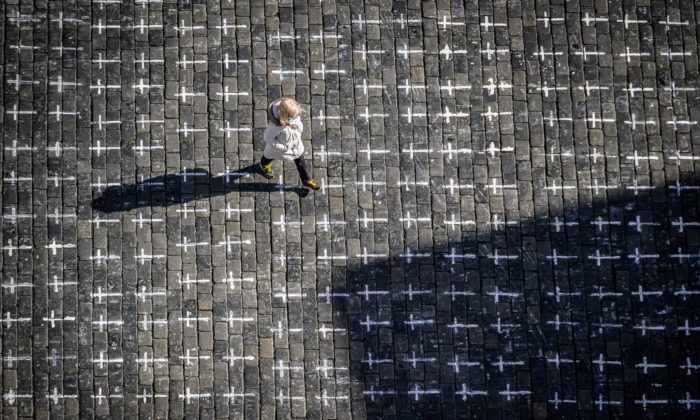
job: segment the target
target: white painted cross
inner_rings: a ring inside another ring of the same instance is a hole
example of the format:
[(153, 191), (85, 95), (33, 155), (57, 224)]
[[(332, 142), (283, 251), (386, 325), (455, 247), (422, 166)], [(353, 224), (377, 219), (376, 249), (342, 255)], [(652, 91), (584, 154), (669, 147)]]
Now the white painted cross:
[(140, 291), (135, 293), (135, 297), (145, 303), (147, 297), (150, 298), (156, 296), (165, 296), (168, 294), (164, 291), (153, 291), (147, 292), (146, 290), (146, 286), (141, 286)]
[(668, 365), (664, 364), (656, 363), (648, 363), (647, 355), (643, 357), (643, 362), (641, 363), (637, 363), (634, 367), (641, 368), (644, 374), (647, 374), (649, 369), (655, 369), (664, 368)]
[(625, 46), (625, 53), (621, 53), (617, 56), (625, 58), (626, 62), (629, 63), (631, 62), (631, 58), (634, 57), (646, 57), (651, 56), (651, 53), (647, 52), (631, 52), (629, 47)]
[(495, 324), (493, 323), (489, 325), (491, 328), (495, 328), (498, 334), (501, 334), (504, 330), (508, 330), (516, 328), (520, 327), (519, 326), (519, 325), (515, 323), (502, 323), (501, 320), (501, 316), (497, 317), (497, 321)]
[(111, 325), (121, 326), (125, 323), (124, 322), (123, 320), (106, 320), (104, 319), (104, 315), (101, 314), (98, 321), (93, 320), (91, 323), (93, 325), (97, 325), (100, 332), (103, 332), (105, 326), (108, 327)]
[(591, 23), (604, 22), (608, 22), (609, 19), (606, 17), (591, 17), (587, 11), (584, 16), (581, 20), (586, 26), (590, 26)]
[(361, 258), (363, 263), (363, 265), (367, 265), (368, 263), (369, 258), (387, 258), (389, 254), (369, 253), (367, 251), (367, 247), (363, 247), (363, 251), (361, 254), (357, 254), (356, 253), (355, 258)]
[(606, 365), (615, 366), (622, 366), (622, 362), (621, 361), (609, 360), (605, 360), (603, 355), (604, 354), (600, 353), (598, 359), (590, 361), (594, 364), (598, 365), (599, 371), (602, 374), (604, 371)]
[(8, 85), (13, 86), (16, 91), (19, 91), (21, 86), (26, 84), (33, 85), (37, 85), (41, 82), (35, 81), (31, 79), (27, 80), (22, 79), (19, 73), (16, 73), (14, 79), (7, 78), (7, 81)]
[(412, 252), (410, 248), (407, 248), (405, 253), (402, 253), (398, 255), (401, 258), (405, 259), (406, 263), (410, 264), (412, 262), (413, 258), (431, 258), (432, 256), (433, 255), (429, 252), (421, 253), (420, 252), (416, 253)]
[(241, 398), (245, 399), (247, 397), (256, 397), (257, 395), (258, 394), (252, 392), (248, 393), (236, 393), (235, 391), (235, 387), (231, 385), (229, 393), (220, 394), (224, 397), (228, 399), (230, 403), (231, 403), (235, 402), (236, 398)]
[(12, 142), (12, 146), (5, 146), (4, 149), (6, 151), (11, 151), (13, 157), (16, 157), (18, 153), (16, 152), (26, 151), (33, 152), (37, 150), (38, 149), (37, 147), (27, 146), (17, 146), (18, 142), (17, 139), (13, 139)]
[(16, 290), (16, 289), (25, 288), (32, 288), (34, 287), (33, 283), (16, 283), (14, 277), (9, 277), (9, 282), (5, 283), (2, 284), (2, 289), (4, 290), (9, 289), (9, 294), (14, 294)]
[(499, 395), (504, 396), (506, 397), (507, 401), (511, 401), (514, 397), (523, 396), (527, 396), (528, 398), (531, 394), (531, 391), (524, 390), (516, 391), (512, 391), (511, 389), (511, 385), (512, 384), (508, 383), (505, 390), (499, 391)]
[(72, 316), (66, 316), (62, 318), (56, 318), (54, 309), (53, 311), (52, 309), (49, 317), (42, 317), (42, 320), (46, 322), (47, 320), (50, 324), (52, 328), (56, 328), (56, 322), (71, 322), (76, 320), (76, 317)]
[[(456, 290), (454, 285), (450, 286), (450, 292), (444, 291), (440, 294), (446, 295), (450, 295), (451, 297), (451, 301), (453, 302), (455, 301), (457, 296), (472, 296), (476, 294), (474, 292), (466, 291), (458, 291)], [(454, 321), (456, 325), (456, 318), (454, 318)], [(453, 251), (454, 253), (454, 249), (453, 247)]]
[(639, 265), (643, 259), (656, 259), (660, 258), (660, 254), (641, 254), (639, 250), (639, 248), (635, 247), (635, 253), (633, 254), (629, 254), (628, 253), (627, 258), (632, 259), (634, 260), (635, 264)]
[(403, 117), (407, 118), (407, 123), (409, 124), (413, 123), (413, 119), (416, 117), (422, 118), (426, 118), (427, 114), (424, 112), (413, 112), (412, 108), (409, 105), (405, 114), (400, 114), (401, 117)]
[(180, 26), (174, 26), (173, 29), (180, 32), (180, 36), (185, 36), (185, 32), (190, 31), (202, 30), (206, 29), (206, 26), (198, 25), (191, 25), (189, 26), (185, 25), (185, 20), (181, 18), (180, 22)]
[(304, 74), (304, 72), (300, 70), (285, 70), (280, 67), (279, 69), (270, 71), (273, 74), (278, 74), (281, 82), (283, 80), (285, 75), (291, 75)]
[[(186, 103), (188, 102), (187, 98), (190, 97), (207, 97), (206, 93), (200, 92), (188, 92), (186, 87), (182, 86), (179, 93), (174, 94), (175, 97), (179, 97), (182, 103)], [(185, 121), (184, 125), (186, 128), (187, 124)]]
[(668, 399), (660, 399), (650, 400), (646, 398), (646, 394), (644, 393), (641, 400), (636, 400), (633, 402), (637, 405), (642, 405), (644, 411), (646, 411), (647, 407), (647, 405), (663, 405), (668, 404)]
[(17, 121), (18, 120), (18, 116), (25, 115), (33, 115), (37, 114), (37, 111), (31, 110), (21, 111), (23, 110), (18, 110), (18, 104), (14, 104), (12, 108), (12, 110), (8, 110), (4, 113), (9, 114), (13, 116), (13, 121)]
[(563, 117), (555, 116), (553, 110), (550, 110), (549, 115), (545, 117), (543, 117), (543, 121), (547, 122), (550, 127), (554, 127), (554, 122), (564, 121), (571, 122), (574, 120), (570, 117)]
[[(234, 328), (234, 323), (255, 322), (255, 317), (238, 317), (234, 316), (234, 311), (229, 311), (228, 317), (223, 318), (219, 319), (229, 324), (229, 328)], [(249, 355), (250, 359), (244, 358), (238, 358), (244, 360), (252, 360), (255, 358)], [(228, 360), (231, 360), (230, 364), (233, 365), (233, 356)], [(230, 349), (231, 355), (234, 349)]]
[(456, 54), (465, 55), (469, 52), (465, 49), (452, 50), (448, 44), (445, 44), (445, 46), (439, 52), (440, 55), (444, 55), (445, 59), (446, 60), (450, 60), (453, 55), (458, 55)]
[(672, 26), (688, 26), (690, 25), (689, 21), (685, 20), (686, 21), (672, 21), (669, 15), (664, 20), (660, 20), (659, 23), (664, 25), (667, 32)]
[(177, 244), (176, 243), (176, 247), (181, 248), (183, 248), (185, 252), (189, 252), (189, 249), (194, 247), (195, 248), (201, 246), (209, 246), (210, 244), (211, 243), (205, 241), (195, 242), (190, 243), (188, 238), (185, 235), (182, 242)]
[[(208, 317), (204, 316), (190, 316), (193, 315), (189, 312), (191, 311), (186, 311), (185, 316), (181, 316), (177, 318), (178, 322), (184, 322), (186, 327), (190, 328), (191, 327), (190, 322), (207, 323), (208, 323), (212, 320)], [(198, 325), (194, 325), (195, 329)]]
[(103, 298), (116, 297), (122, 297), (123, 295), (122, 293), (118, 292), (103, 292), (101, 286), (97, 286), (97, 293), (93, 292), (91, 295), (93, 299), (97, 298), (97, 303), (99, 304), (103, 303), (102, 300)]
[(82, 86), (82, 83), (76, 82), (67, 82), (63, 80), (63, 76), (62, 75), (58, 75), (56, 81), (49, 81), (49, 86), (56, 86), (57, 88), (57, 92), (59, 93), (63, 93), (65, 87), (73, 87)]
[(504, 361), (502, 355), (499, 355), (498, 362), (489, 362), (493, 365), (497, 366), (499, 371), (500, 372), (504, 372), (504, 367), (509, 366), (524, 366), (526, 362), (517, 360), (513, 361)]
[(325, 292), (317, 294), (319, 298), (325, 298), (325, 302), (329, 304), (332, 302), (332, 298), (341, 298), (345, 299), (349, 298), (350, 295), (348, 293), (338, 292), (331, 292), (331, 288), (327, 286), (325, 289)]
[(454, 393), (456, 394), (454, 395), (458, 395), (462, 397), (462, 401), (467, 401), (468, 397), (479, 396), (486, 396), (489, 394), (485, 391), (477, 390), (472, 390), (468, 389), (466, 384), (462, 382), (461, 390)]
[[(603, 334), (605, 329), (611, 328), (612, 329), (621, 329), (624, 325), (620, 323), (609, 323), (603, 322), (603, 320), (601, 316), (600, 318), (600, 322), (598, 323), (593, 323), (590, 325), (598, 327), (598, 330), (599, 334)], [(618, 295), (622, 295), (621, 293)]]
[(121, 63), (121, 59), (103, 59), (102, 57), (102, 53), (98, 53), (98, 58), (96, 59), (92, 59), (91, 62), (95, 64), (98, 64), (98, 67), (101, 71), (103, 67), (103, 64), (108, 64)]
[(690, 393), (691, 392), (686, 392), (685, 395), (685, 399), (680, 399), (679, 398), (678, 403), (683, 405), (688, 410), (692, 410), (695, 405), (700, 404), (700, 399), (695, 399), (691, 398)]
[(326, 80), (325, 79), (326, 74), (332, 74), (343, 75), (347, 72), (343, 69), (326, 69), (325, 62), (321, 62), (321, 68), (318, 70), (314, 70), (313, 73), (316, 74), (321, 74), (322, 76), (322, 80)]
[(360, 223), (362, 223), (363, 228), (368, 228), (370, 223), (384, 223), (389, 222), (387, 218), (367, 217), (367, 212), (366, 210), (362, 210), (363, 214), (363, 218), (357, 218), (356, 221)]
[(550, 92), (554, 92), (555, 93), (558, 91), (568, 91), (569, 87), (565, 86), (558, 86), (550, 87), (547, 83), (547, 81), (543, 81), (541, 85), (536, 85), (534, 86), (536, 90), (537, 91), (542, 93), (545, 98), (549, 97)]
[(29, 317), (18, 317), (12, 318), (11, 313), (9, 310), (3, 318), (2, 321), (7, 329), (11, 328), (13, 324), (28, 322), (32, 321), (33, 318)]
[(358, 18), (351, 21), (352, 24), (358, 24), (361, 31), (365, 24), (373, 24), (377, 25), (381, 24), (381, 20), (377, 19), (373, 19), (367, 20), (363, 19), (361, 12), (359, 15), (358, 13)]
[(196, 399), (199, 400), (203, 398), (210, 398), (212, 394), (208, 393), (193, 393), (192, 394), (191, 389), (188, 385), (185, 390), (185, 394), (179, 394), (179, 399), (184, 400), (186, 404), (190, 404), (192, 399)]
[(652, 186), (648, 186), (638, 185), (638, 183), (637, 179), (633, 179), (633, 185), (631, 186), (626, 186), (627, 191), (628, 190), (633, 190), (634, 192), (634, 196), (638, 195), (640, 190), (643, 191), (648, 191), (654, 189), (654, 187)]
[(98, 364), (100, 369), (104, 368), (106, 363), (108, 365), (113, 363), (116, 364), (123, 364), (124, 360), (123, 358), (110, 358), (109, 355), (105, 359), (105, 352), (100, 350), (99, 354), (99, 358), (95, 359), (94, 357), (92, 360), (93, 364)]
[(635, 93), (638, 92), (653, 92), (655, 88), (651, 87), (636, 87), (633, 83), (629, 83), (627, 87), (622, 89), (628, 92), (630, 97), (630, 98), (635, 97)]
[(683, 301), (686, 301), (688, 296), (700, 295), (700, 290), (688, 290), (686, 289), (686, 285), (681, 285), (680, 289), (679, 291), (675, 291), (674, 294), (676, 296), (682, 296)]
[(33, 398), (33, 394), (18, 394), (16, 390), (14, 389), (10, 389), (9, 391), (3, 394), (3, 400), (10, 406), (14, 405), (15, 402), (19, 399), (29, 399)]
[[(370, 369), (375, 365), (380, 365), (383, 363), (393, 363), (395, 362), (391, 359), (375, 359), (372, 353), (372, 350), (368, 349), (367, 352), (367, 357), (366, 359), (362, 359), (362, 363), (366, 363), (368, 364)], [(367, 327), (367, 332), (369, 332), (369, 324)], [(383, 321), (385, 322), (389, 322), (390, 323), (386, 325), (391, 325), (391, 322), (387, 321)], [(369, 322), (369, 314), (367, 317), (367, 321)]]
[(546, 256), (547, 261), (548, 260), (552, 260), (554, 265), (558, 267), (558, 261), (561, 260), (577, 260), (579, 256), (573, 255), (560, 255), (558, 254), (556, 249), (552, 249), (552, 255)]
[(327, 359), (323, 359), (323, 363), (321, 365), (316, 367), (316, 370), (322, 373), (323, 377), (324, 378), (328, 378), (328, 371), (331, 370), (348, 370), (348, 368), (346, 367), (338, 367), (330, 365), (329, 364), (329, 360)]
[(563, 52), (557, 52), (551, 51), (553, 52), (547, 52), (545, 51), (543, 46), (540, 46), (538, 52), (533, 53), (532, 56), (535, 57), (539, 57), (540, 61), (544, 61), (546, 57), (550, 57), (549, 56), (553, 57), (561, 55), (563, 55)]
[[(656, 125), (656, 124), (655, 120), (638, 120), (637, 121), (636, 116), (633, 112), (631, 115), (631, 119), (629, 120), (625, 120), (623, 124), (630, 125), (632, 130), (636, 129), (637, 125), (641, 125), (643, 127), (647, 125)], [(635, 150), (635, 157), (637, 152)], [(635, 161), (635, 165), (637, 163), (636, 159)], [(657, 159), (659, 158), (654, 158)]]
[(164, 63), (164, 59), (150, 59), (152, 58), (146, 59), (145, 57), (145, 53), (141, 52), (140, 59), (135, 59), (135, 64), (140, 64), (141, 68), (141, 69), (145, 69), (145, 66), (148, 62), (149, 66), (152, 63), (156, 63), (156, 64), (160, 63)]
[[(207, 355), (197, 355), (191, 356), (190, 353), (192, 352), (196, 352), (196, 349), (191, 350), (187, 348), (184, 356), (178, 356), (179, 359), (185, 361), (185, 366), (190, 366), (194, 365), (193, 360), (207, 360), (211, 359), (211, 356)], [(187, 387), (188, 391), (189, 393), (189, 387), (188, 389)]]
[(446, 147), (441, 150), (442, 155), (447, 155), (447, 159), (450, 160), (453, 158), (453, 154), (470, 154), (472, 153), (472, 149), (466, 148), (460, 148), (454, 149), (453, 147), (453, 143), (451, 142), (447, 142)]
[(560, 319), (560, 315), (556, 313), (554, 321), (547, 321), (547, 325), (554, 325), (556, 331), (560, 331), (560, 326), (564, 325), (565, 326), (573, 327), (579, 324), (578, 322), (566, 321), (561, 321)]
[(679, 120), (675, 114), (674, 113), (671, 120), (666, 122), (666, 125), (672, 125), (674, 131), (677, 131), (678, 127), (681, 126), (693, 126), (698, 124), (698, 121), (686, 120)]
[(242, 24), (228, 24), (227, 19), (228, 18), (223, 18), (222, 21), (221, 25), (216, 25), (215, 28), (218, 29), (222, 30), (223, 37), (224, 36), (228, 36), (228, 30), (231, 29), (246, 29), (248, 25)]
[(436, 322), (432, 319), (414, 319), (413, 313), (409, 314), (409, 320), (404, 320), (404, 324), (410, 326), (411, 330), (413, 331), (417, 325), (422, 325), (433, 324)]
[(416, 357), (416, 352), (412, 350), (412, 357), (402, 359), (406, 362), (410, 363), (413, 369), (415, 369), (417, 365), (418, 362), (425, 363), (429, 363), (431, 364), (437, 362), (437, 358), (435, 357)]
[(184, 279), (183, 279), (181, 274), (179, 272), (178, 274), (178, 279), (181, 285), (186, 285), (187, 290), (190, 290), (190, 285), (193, 284), (199, 284), (208, 283), (211, 281), (208, 279), (190, 279), (190, 275), (188, 272), (186, 275)]
[(52, 393), (46, 395), (47, 400), (48, 400), (54, 404), (58, 404), (60, 400), (67, 399), (77, 399), (79, 395), (75, 394), (70, 394), (72, 395), (64, 394), (58, 394), (58, 390), (56, 386), (54, 386)]
[[(383, 113), (369, 113), (369, 107), (365, 106), (364, 109), (364, 113), (359, 114), (358, 116), (363, 118), (367, 122), (372, 118), (382, 118), (382, 119), (390, 116), (389, 114)], [(388, 153), (388, 151), (385, 152)], [(364, 151), (359, 151), (362, 152)]]
[(245, 64), (249, 63), (249, 60), (241, 59), (230, 59), (229, 57), (229, 53), (224, 53), (220, 62), (223, 64), (225, 70), (228, 70), (230, 64)]
[[(457, 322), (457, 318), (455, 316), (452, 323), (445, 326), (453, 330), (453, 334), (457, 334), (458, 330), (464, 329), (467, 330), (473, 328), (479, 328), (478, 324), (465, 323), (461, 323)], [(467, 295), (476, 295), (471, 292), (456, 292), (461, 293)], [(452, 299), (454, 302), (454, 294)], [(442, 293), (447, 293), (446, 291)]]
[(648, 24), (649, 22), (645, 20), (630, 19), (628, 13), (625, 13), (623, 19), (614, 21), (616, 23), (623, 22), (625, 30), (627, 30), (630, 23), (631, 24)]
[(547, 363), (551, 363), (555, 365), (558, 370), (560, 366), (562, 364), (573, 364), (577, 362), (573, 359), (561, 358), (559, 353), (556, 353), (556, 356), (552, 358), (546, 358)]
[(603, 56), (607, 54), (604, 52), (592, 51), (588, 51), (585, 45), (582, 47), (582, 51), (578, 51), (574, 52), (574, 55), (581, 56), (583, 57), (583, 62), (586, 63), (589, 56)]
[(168, 358), (155, 358), (152, 354), (149, 358), (149, 353), (144, 350), (143, 357), (134, 359), (136, 363), (143, 366), (143, 371), (148, 371), (149, 363), (155, 367), (157, 363), (158, 364), (167, 364), (169, 360)]
[(464, 112), (451, 112), (448, 106), (445, 106), (443, 112), (435, 115), (439, 118), (443, 118), (445, 123), (449, 124), (451, 122), (451, 118), (466, 118), (470, 117), (470, 113)]
[(15, 50), (19, 53), (24, 50), (33, 50), (31, 51), (42, 49), (38, 46), (31, 46), (23, 45), (21, 41), (21, 40), (16, 44), (9, 45), (10, 50)]
[(369, 390), (365, 390), (363, 391), (363, 395), (367, 395), (369, 396), (371, 401), (374, 402), (375, 400), (375, 396), (383, 397), (384, 396), (393, 396), (397, 393), (396, 392), (392, 390), (375, 390), (375, 389), (374, 385), (371, 385)]
[(549, 404), (554, 404), (554, 410), (558, 410), (560, 404), (577, 404), (577, 400), (573, 399), (560, 399), (559, 396), (558, 392), (555, 391), (553, 399), (548, 400)]
[(412, 224), (414, 223), (417, 225), (422, 222), (424, 223), (428, 223), (432, 220), (431, 219), (430, 217), (411, 217), (411, 211), (407, 211), (405, 217), (401, 217), (400, 216), (399, 221), (405, 224), (406, 229), (411, 229)]
[(405, 59), (409, 59), (409, 55), (416, 54), (424, 54), (425, 51), (423, 49), (411, 48), (410, 49), (406, 42), (401, 48), (396, 50), (397, 55), (401, 56)]
[[(367, 187), (380, 186), (384, 186), (387, 184), (383, 181), (367, 181), (366, 175), (362, 175), (362, 181), (354, 181), (355, 185), (361, 186), (363, 191), (367, 191)], [(386, 150), (379, 150), (381, 151), (374, 150), (370, 150), (368, 146), (368, 149), (359, 151), (357, 152), (367, 152), (368, 156), (368, 159), (371, 159), (370, 154), (376, 154), (390, 151)]]
[(483, 22), (480, 23), (481, 28), (482, 26), (488, 32), (490, 27), (508, 27), (507, 23), (491, 23), (487, 14), (484, 18)]
[(145, 254), (145, 250), (141, 247), (140, 254), (135, 255), (135, 259), (140, 262), (142, 266), (147, 260), (150, 261), (157, 258), (166, 258), (166, 255), (161, 254), (159, 255), (152, 254), (150, 255)]
[(685, 336), (690, 336), (691, 331), (692, 332), (700, 332), (700, 326), (692, 327), (689, 325), (689, 321), (690, 320), (686, 319), (682, 327), (677, 327), (678, 332), (679, 331), (683, 331), (685, 334)]

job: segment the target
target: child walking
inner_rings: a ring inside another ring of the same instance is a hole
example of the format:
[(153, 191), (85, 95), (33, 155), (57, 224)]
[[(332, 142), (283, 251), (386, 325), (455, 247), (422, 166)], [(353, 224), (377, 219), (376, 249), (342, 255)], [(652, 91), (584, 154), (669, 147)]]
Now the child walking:
[(262, 175), (269, 179), (273, 178), (272, 161), (278, 159), (293, 160), (296, 166), (304, 186), (314, 190), (321, 189), (309, 173), (304, 160), (304, 147), (301, 137), (303, 126), (300, 116), (301, 112), (301, 106), (296, 100), (286, 97), (282, 97), (271, 102), (267, 109), (268, 124), (264, 133), (265, 149), (259, 165)]

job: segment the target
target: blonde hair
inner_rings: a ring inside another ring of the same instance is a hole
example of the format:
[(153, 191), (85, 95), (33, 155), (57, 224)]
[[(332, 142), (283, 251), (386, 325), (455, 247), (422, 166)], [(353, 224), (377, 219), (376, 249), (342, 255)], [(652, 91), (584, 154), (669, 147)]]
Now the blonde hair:
[[(289, 118), (299, 115), (302, 111), (301, 105), (294, 99), (289, 97), (281, 97), (271, 102), (268, 108), (268, 120), (278, 125), (285, 127), (289, 124)], [(279, 104), (279, 118), (276, 117), (273, 108)], [(296, 128), (296, 126), (292, 126), (292, 128)]]

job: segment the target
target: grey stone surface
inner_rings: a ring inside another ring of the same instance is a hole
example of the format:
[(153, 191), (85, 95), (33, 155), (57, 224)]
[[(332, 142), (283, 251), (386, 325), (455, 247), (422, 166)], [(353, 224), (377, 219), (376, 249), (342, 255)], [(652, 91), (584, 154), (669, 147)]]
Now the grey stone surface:
[[(700, 315), (700, 219), (697, 172), (700, 107), (696, 2), (627, 2), (381, 1), (181, 1), (168, 0), (8, 1), (0, 18), (0, 124), (3, 138), (1, 196), (1, 410), (3, 418), (87, 417), (134, 418), (491, 418), (696, 417), (700, 406)], [(323, 190), (305, 192), (291, 163), (274, 162), (276, 177), (267, 182), (254, 167), (262, 155), (267, 103), (284, 94), (302, 102), (306, 161)]]

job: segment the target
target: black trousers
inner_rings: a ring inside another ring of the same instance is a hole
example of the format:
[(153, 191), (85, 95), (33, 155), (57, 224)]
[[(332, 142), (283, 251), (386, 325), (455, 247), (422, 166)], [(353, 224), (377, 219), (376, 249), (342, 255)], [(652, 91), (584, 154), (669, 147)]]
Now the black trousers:
[[(302, 182), (308, 181), (311, 177), (305, 164), (305, 161), (303, 155), (293, 160), (301, 178)], [(274, 160), (266, 158), (263, 154), (261, 160), (261, 164), (266, 165), (272, 162)]]

